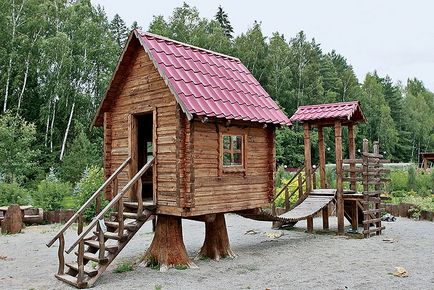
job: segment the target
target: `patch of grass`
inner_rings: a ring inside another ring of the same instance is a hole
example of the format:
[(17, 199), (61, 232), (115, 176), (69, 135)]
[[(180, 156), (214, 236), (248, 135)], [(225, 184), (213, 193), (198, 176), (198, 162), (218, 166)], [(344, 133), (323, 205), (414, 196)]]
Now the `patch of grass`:
[(133, 266), (131, 262), (124, 262), (120, 264), (112, 271), (115, 273), (122, 273), (126, 272), (133, 271)]
[(206, 256), (200, 255), (199, 260), (206, 261), (212, 260), (210, 258)]
[(184, 265), (178, 264), (180, 265), (176, 265), (175, 268), (177, 270), (186, 270), (188, 267), (185, 265)]
[(154, 286), (154, 289), (157, 290), (161, 290), (162, 288), (163, 287), (159, 284), (158, 284)]
[(160, 269), (160, 265), (157, 260), (153, 257), (150, 257), (147, 263), (147, 266), (151, 268), (151, 269), (158, 270)]

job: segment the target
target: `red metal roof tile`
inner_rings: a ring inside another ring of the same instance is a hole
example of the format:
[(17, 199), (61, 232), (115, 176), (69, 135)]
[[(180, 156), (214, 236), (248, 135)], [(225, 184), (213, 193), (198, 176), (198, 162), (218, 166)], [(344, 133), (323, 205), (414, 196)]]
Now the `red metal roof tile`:
[(330, 104), (310, 105), (304, 106), (300, 106), (291, 118), (290, 117), (291, 122), (317, 122), (324, 121), (343, 120), (353, 122), (364, 122), (365, 118), (361, 110), (360, 105), (358, 101), (354, 101), (350, 102), (343, 102)]
[(184, 44), (159, 36), (135, 30), (135, 34), (151, 57), (155, 61), (163, 76), (168, 82), (178, 99), (182, 108), (192, 114), (229, 119), (237, 119), (256, 122), (286, 125), (291, 125), (290, 119), (286, 116), (239, 59)]

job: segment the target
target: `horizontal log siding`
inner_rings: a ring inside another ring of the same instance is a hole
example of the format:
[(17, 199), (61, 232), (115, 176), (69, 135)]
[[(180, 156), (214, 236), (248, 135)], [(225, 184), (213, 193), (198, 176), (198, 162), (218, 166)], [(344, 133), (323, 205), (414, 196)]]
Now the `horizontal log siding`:
[[(193, 134), (194, 190), (194, 205), (190, 213), (185, 215), (195, 215), (222, 212), (227, 212), (244, 209), (248, 209), (266, 206), (268, 204), (269, 186), (273, 181), (274, 169), (270, 165), (270, 153), (275, 149), (271, 148), (274, 144), (270, 141), (271, 135), (267, 132), (274, 129), (267, 129), (257, 126), (242, 126), (232, 125), (228, 127), (222, 125), (218, 125), (218, 130), (215, 123), (209, 122), (203, 123), (199, 121), (195, 121)], [(223, 135), (224, 133), (246, 135), (246, 173), (223, 173), (219, 177), (219, 164), (220, 160), (219, 139), (219, 130)]]
[[(177, 207), (177, 195), (176, 180), (177, 176), (176, 167), (176, 133), (178, 123), (176, 117), (176, 100), (169, 90), (148, 56), (139, 46), (134, 54), (129, 67), (124, 70), (125, 78), (118, 95), (113, 102), (111, 106), (111, 154), (106, 155), (113, 171), (127, 158), (129, 153), (128, 146), (128, 115), (132, 113), (139, 113), (148, 111), (152, 108), (156, 108), (156, 146), (157, 152), (155, 161), (156, 163), (156, 184), (157, 203), (167, 209), (169, 214), (171, 208)], [(129, 180), (127, 170), (119, 176), (119, 187), (122, 188)]]

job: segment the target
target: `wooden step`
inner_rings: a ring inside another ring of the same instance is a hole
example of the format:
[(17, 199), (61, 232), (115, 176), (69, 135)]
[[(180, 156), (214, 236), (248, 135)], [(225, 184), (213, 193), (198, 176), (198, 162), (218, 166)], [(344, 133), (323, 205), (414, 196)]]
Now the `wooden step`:
[[(88, 276), (93, 277), (97, 275), (98, 271), (98, 270), (95, 269), (90, 267), (87, 265), (85, 265), (84, 268), (84, 274), (85, 272)], [(78, 272), (78, 264), (76, 263), (65, 263), (68, 267)]]
[(61, 281), (78, 288), (87, 288), (87, 282), (83, 282), (79, 285), (77, 281), (77, 278), (67, 274), (59, 275), (61, 274), (55, 274), (55, 277)]
[[(105, 238), (114, 240), (125, 241), (127, 239), (128, 235), (128, 234), (123, 233), (123, 235), (119, 237), (118, 233), (109, 232), (105, 232), (104, 235)], [(96, 235), (98, 235), (98, 233), (96, 232), (93, 233)]]
[(381, 221), (381, 218), (377, 218), (373, 219), (365, 220), (364, 219), (363, 224), (369, 224), (379, 222)]
[[(99, 241), (95, 240), (89, 240), (85, 241), (85, 244), (93, 248), (98, 249), (99, 249)], [(117, 245), (109, 244), (105, 244), (105, 250), (106, 250), (111, 253), (116, 253), (117, 249), (118, 251), (118, 247)]]
[[(133, 223), (126, 223), (124, 224), (124, 228), (130, 231), (136, 231), (137, 229), (137, 224)], [(107, 221), (105, 221), (105, 224), (108, 226), (106, 227), (116, 228), (116, 230), (119, 226), (119, 222)]]
[[(123, 215), (124, 218), (127, 219), (137, 219), (135, 220), (139, 219), (139, 217), (136, 212), (124, 212)], [(118, 212), (113, 212), (113, 215), (116, 216), (118, 215)]]
[(377, 232), (380, 231), (385, 230), (385, 226), (380, 226), (382, 227), (367, 229), (369, 230), (365, 230), (364, 229), (363, 234), (368, 234), (373, 232)]
[[(108, 258), (106, 257), (99, 259), (99, 255), (98, 254), (88, 253), (90, 252), (85, 252), (83, 256), (84, 259), (93, 261), (99, 263), (103, 264), (108, 262)], [(74, 254), (78, 256), (78, 252), (74, 252), (76, 253)]]

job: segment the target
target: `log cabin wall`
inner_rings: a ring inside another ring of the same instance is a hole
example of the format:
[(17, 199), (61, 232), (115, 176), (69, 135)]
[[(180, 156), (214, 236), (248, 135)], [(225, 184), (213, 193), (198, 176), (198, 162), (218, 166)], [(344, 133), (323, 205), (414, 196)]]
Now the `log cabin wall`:
[[(261, 126), (250, 123), (235, 122), (229, 126), (207, 122), (195, 121), (191, 123), (193, 133), (190, 140), (190, 149), (193, 154), (191, 187), (189, 188), (192, 201), (191, 210), (183, 215), (197, 215), (222, 212), (226, 212), (268, 206), (269, 198), (273, 195), (274, 181), (274, 128), (269, 127), (265, 129)], [(221, 162), (221, 134), (238, 134), (244, 136), (244, 152), (245, 172), (226, 172)]]
[[(104, 121), (112, 128), (105, 132), (105, 146), (106, 150), (104, 163), (107, 165), (105, 175), (110, 175), (129, 155), (129, 115), (155, 111), (153, 124), (156, 129), (153, 133), (156, 144), (154, 144), (156, 152), (154, 175), (154, 192), (157, 197), (158, 204), (169, 209), (178, 208), (177, 181), (177, 152), (176, 147), (177, 131), (179, 124), (177, 120), (177, 104), (175, 98), (169, 90), (148, 56), (135, 39), (134, 51), (130, 55), (132, 56), (128, 66), (124, 67), (122, 72), (126, 75), (110, 107), (110, 112)], [(127, 169), (119, 178), (119, 189), (123, 187), (131, 177)]]

